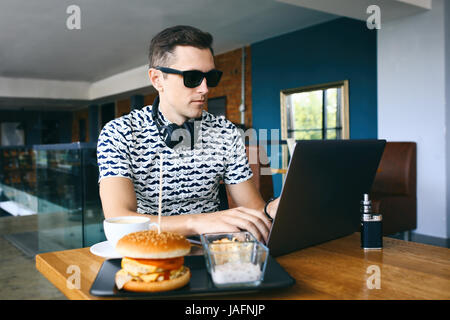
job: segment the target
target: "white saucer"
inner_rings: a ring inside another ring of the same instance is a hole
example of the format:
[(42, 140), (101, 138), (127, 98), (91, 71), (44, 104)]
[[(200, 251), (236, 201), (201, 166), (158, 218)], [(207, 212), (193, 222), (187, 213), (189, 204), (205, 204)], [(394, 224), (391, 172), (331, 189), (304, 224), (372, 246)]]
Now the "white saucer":
[(115, 251), (113, 247), (110, 245), (108, 241), (105, 241), (98, 243), (90, 247), (90, 252), (98, 256), (100, 256), (106, 258), (122, 258), (122, 255), (121, 255)]

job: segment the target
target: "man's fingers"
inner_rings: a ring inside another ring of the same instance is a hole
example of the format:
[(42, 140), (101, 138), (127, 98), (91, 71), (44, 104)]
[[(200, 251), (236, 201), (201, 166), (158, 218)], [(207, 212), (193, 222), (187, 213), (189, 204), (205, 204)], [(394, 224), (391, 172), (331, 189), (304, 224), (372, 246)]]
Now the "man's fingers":
[(241, 229), (244, 229), (252, 233), (258, 240), (262, 240), (266, 241), (268, 236), (269, 230), (262, 220), (257, 217), (242, 211), (236, 210), (228, 210), (224, 212), (224, 216), (227, 222), (235, 225)]
[(238, 227), (226, 221), (227, 220), (224, 215), (227, 211), (220, 211), (215, 213), (207, 214), (203, 217), (208, 221), (204, 226), (204, 228), (205, 232), (212, 233), (218, 232), (223, 233), (230, 232), (230, 233), (234, 232), (238, 232), (241, 231)]
[(262, 221), (266, 225), (267, 229), (271, 230), (271, 222), (267, 218), (263, 212), (258, 210), (253, 209), (244, 207), (237, 207), (235, 209), (253, 216), (256, 217)]
[(226, 217), (227, 221), (227, 223), (229, 223), (238, 227), (239, 229), (248, 231), (255, 236), (255, 238), (259, 240), (260, 242), (263, 238), (263, 236), (254, 223), (249, 220), (235, 216), (231, 215), (230, 215)]

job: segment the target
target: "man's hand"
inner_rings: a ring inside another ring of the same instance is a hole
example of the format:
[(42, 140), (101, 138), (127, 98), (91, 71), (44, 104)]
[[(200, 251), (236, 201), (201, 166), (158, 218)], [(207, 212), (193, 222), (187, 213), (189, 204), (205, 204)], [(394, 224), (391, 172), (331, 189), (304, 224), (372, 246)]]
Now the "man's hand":
[(194, 228), (198, 234), (220, 232), (238, 232), (242, 230), (250, 231), (259, 241), (267, 241), (271, 226), (271, 223), (262, 211), (243, 207), (238, 207), (227, 210), (204, 214), (198, 214), (192, 215)]

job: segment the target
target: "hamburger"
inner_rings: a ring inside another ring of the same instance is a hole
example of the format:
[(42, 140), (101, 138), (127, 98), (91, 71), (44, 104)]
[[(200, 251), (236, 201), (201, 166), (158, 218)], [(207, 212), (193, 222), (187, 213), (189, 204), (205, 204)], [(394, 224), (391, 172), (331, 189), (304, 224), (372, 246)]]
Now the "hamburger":
[(148, 230), (131, 233), (121, 238), (116, 245), (116, 251), (122, 255), (121, 268), (115, 275), (115, 282), (118, 289), (137, 292), (157, 292), (173, 290), (185, 286), (190, 280), (191, 274), (189, 268), (184, 265), (184, 256), (190, 252), (191, 244), (184, 236), (176, 233), (166, 232), (159, 233), (153, 230)]

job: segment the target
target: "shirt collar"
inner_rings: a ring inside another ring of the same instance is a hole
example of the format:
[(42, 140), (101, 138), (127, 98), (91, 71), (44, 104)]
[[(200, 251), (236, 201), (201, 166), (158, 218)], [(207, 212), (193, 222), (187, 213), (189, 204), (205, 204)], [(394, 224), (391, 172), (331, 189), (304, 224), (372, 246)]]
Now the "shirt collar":
[(165, 126), (172, 124), (172, 122), (171, 122), (167, 119), (166, 118), (160, 110), (159, 108), (158, 110), (158, 119), (160, 123), (160, 125)]

